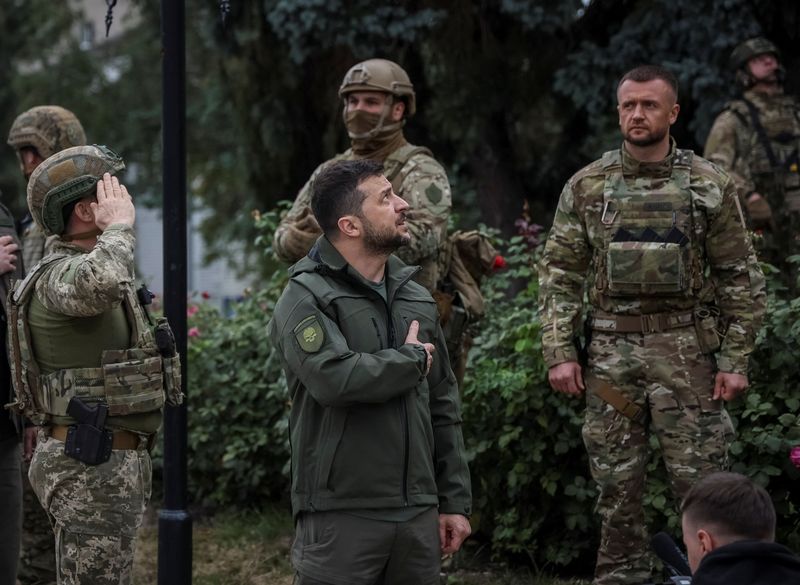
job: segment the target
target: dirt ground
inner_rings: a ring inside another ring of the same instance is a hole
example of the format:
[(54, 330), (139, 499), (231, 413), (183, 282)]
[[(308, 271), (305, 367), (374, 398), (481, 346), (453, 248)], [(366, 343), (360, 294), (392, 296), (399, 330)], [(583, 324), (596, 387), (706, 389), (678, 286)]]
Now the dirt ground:
[[(285, 511), (263, 513), (238, 513), (193, 521), (192, 539), (193, 549), (193, 585), (292, 585), (293, 575), (289, 560), (289, 551), (291, 543), (291, 523)], [(506, 567), (491, 565), (483, 566), (468, 558), (459, 558), (457, 564), (444, 562), (441, 585), (587, 585), (585, 581), (556, 579), (532, 574), (529, 570), (520, 569), (512, 570)], [(157, 581), (158, 540), (156, 511), (150, 510), (146, 517), (137, 541), (133, 585), (155, 585)]]

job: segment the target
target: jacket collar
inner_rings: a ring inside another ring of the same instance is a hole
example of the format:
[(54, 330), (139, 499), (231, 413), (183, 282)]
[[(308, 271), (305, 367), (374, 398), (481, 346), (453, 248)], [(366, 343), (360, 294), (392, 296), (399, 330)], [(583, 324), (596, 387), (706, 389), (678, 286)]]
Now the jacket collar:
[(671, 176), (673, 160), (677, 146), (674, 138), (670, 135), (670, 146), (669, 151), (666, 157), (660, 161), (652, 162), (647, 162), (639, 161), (630, 154), (625, 147), (624, 142), (621, 148), (622, 158), (622, 168), (625, 175), (661, 177)]
[[(290, 277), (305, 272), (315, 272), (354, 282), (363, 287), (371, 288), (371, 283), (350, 265), (346, 261), (326, 236), (322, 235), (318, 239), (307, 255), (290, 268)], [(384, 276), (386, 282), (389, 298), (393, 297), (395, 291), (404, 285), (420, 270), (420, 266), (408, 266), (393, 254), (387, 261)]]

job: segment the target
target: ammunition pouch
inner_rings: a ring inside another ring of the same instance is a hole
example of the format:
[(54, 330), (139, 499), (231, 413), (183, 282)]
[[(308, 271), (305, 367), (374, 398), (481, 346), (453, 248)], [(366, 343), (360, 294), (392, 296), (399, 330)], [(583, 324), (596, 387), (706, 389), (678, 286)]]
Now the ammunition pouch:
[(173, 333), (167, 319), (162, 317), (158, 319), (155, 329), (154, 334), (155, 343), (159, 353), (162, 357), (163, 377), (167, 403), (174, 406), (182, 404), (184, 395), (181, 390), (182, 386), (180, 357), (176, 349), (176, 345)]
[(606, 264), (608, 293), (612, 296), (635, 296), (682, 293), (688, 290), (690, 281), (689, 274), (690, 264), (689, 247), (667, 242), (611, 242), (608, 247)]
[(182, 392), (182, 380), (180, 356), (176, 354), (175, 356), (167, 358), (167, 357), (162, 358), (164, 388), (167, 403), (173, 406), (182, 404), (184, 396)]
[(162, 383), (162, 359), (155, 348), (151, 349), (133, 348), (124, 350), (107, 350), (102, 353), (100, 368), (76, 368), (59, 370), (41, 377), (42, 405), (47, 414), (58, 416), (66, 416), (69, 401), (74, 397), (96, 401), (101, 400), (107, 404), (109, 416), (119, 416), (156, 411), (164, 405), (164, 393)]
[(694, 321), (697, 339), (699, 347), (702, 353), (706, 354), (710, 354), (714, 353), (720, 349), (722, 341), (722, 336), (719, 331), (719, 308), (713, 307), (699, 307), (694, 310)]

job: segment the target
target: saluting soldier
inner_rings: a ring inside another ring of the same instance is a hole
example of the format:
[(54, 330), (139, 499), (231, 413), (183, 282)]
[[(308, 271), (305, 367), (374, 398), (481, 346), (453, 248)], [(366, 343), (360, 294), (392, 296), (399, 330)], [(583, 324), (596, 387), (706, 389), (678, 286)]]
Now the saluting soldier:
[(46, 159), (32, 174), (27, 189), (30, 214), (45, 236), (56, 236), (53, 248), (13, 289), (8, 306), (10, 358), (16, 397), (14, 408), (41, 427), (29, 472), (31, 485), (50, 518), (55, 538), (58, 584), (123, 584), (130, 583), (135, 535), (150, 495), (151, 464), (148, 450), (161, 424), (164, 401), (180, 402), (180, 371), (173, 344), (155, 344), (169, 329), (162, 321), (154, 334), (134, 291), (135, 210), (131, 197), (115, 175), (125, 167), (121, 158), (107, 148), (94, 145), (68, 148)]

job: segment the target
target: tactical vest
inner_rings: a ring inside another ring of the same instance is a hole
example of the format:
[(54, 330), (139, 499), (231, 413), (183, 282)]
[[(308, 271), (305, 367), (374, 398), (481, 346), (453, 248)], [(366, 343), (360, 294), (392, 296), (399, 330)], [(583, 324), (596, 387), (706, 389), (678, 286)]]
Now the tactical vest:
[(101, 366), (94, 368), (71, 368), (58, 370), (46, 375), (42, 375), (34, 355), (27, 313), (38, 279), (58, 261), (70, 256), (66, 254), (54, 253), (42, 260), (25, 279), (16, 283), (8, 300), (8, 317), (12, 378), (17, 400), (9, 406), (36, 424), (46, 424), (53, 417), (68, 417), (66, 411), (71, 397), (76, 396), (88, 403), (102, 402), (108, 405), (108, 416), (120, 416), (157, 411), (167, 402), (180, 405), (182, 398), (180, 387), (180, 360), (178, 355), (162, 357), (132, 287), (125, 286), (122, 306), (131, 329), (131, 348), (122, 350), (105, 350), (101, 356)]
[(746, 98), (732, 102), (727, 107), (740, 121), (743, 125), (751, 130), (751, 142), (745, 145), (747, 156), (746, 162), (757, 189), (769, 197), (770, 203), (779, 207), (785, 206), (788, 210), (800, 212), (800, 110), (791, 98), (784, 96), (786, 99), (775, 102), (774, 107), (764, 110)]
[(689, 187), (693, 153), (687, 150), (675, 149), (671, 177), (663, 179), (635, 178), (626, 181), (623, 175), (621, 151), (617, 150), (604, 153), (601, 163), (605, 174), (602, 215), (602, 246), (596, 250), (595, 264), (597, 268), (595, 286), (603, 293), (613, 297), (669, 296), (692, 296), (703, 286), (702, 251), (694, 233), (694, 201)]
[(395, 193), (399, 194), (402, 182), (405, 177), (401, 172), (411, 158), (418, 154), (424, 154), (433, 157), (432, 153), (428, 148), (407, 144), (393, 152), (384, 160), (384, 173), (388, 181), (390, 182)]

